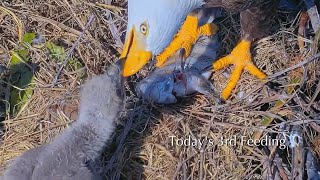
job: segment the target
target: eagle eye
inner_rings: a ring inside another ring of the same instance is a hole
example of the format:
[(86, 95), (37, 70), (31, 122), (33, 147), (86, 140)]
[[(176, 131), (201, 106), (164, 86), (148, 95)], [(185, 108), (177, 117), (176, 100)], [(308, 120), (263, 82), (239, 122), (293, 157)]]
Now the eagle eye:
[(142, 23), (140, 26), (140, 31), (143, 35), (147, 35), (148, 31), (148, 27), (146, 23)]

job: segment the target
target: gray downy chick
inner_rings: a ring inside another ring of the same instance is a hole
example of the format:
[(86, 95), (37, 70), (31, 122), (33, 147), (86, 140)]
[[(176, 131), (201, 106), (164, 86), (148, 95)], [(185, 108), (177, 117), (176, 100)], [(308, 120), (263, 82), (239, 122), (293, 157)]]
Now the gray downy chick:
[(111, 66), (105, 74), (94, 77), (85, 83), (81, 91), (79, 115), (78, 120), (75, 122), (60, 135), (54, 139), (51, 143), (32, 149), (24, 153), (13, 161), (0, 179), (9, 180), (56, 180), (60, 179), (67, 180), (80, 180), (101, 179), (102, 176), (93, 171), (90, 167), (95, 165), (89, 163), (94, 163), (100, 156), (107, 142), (110, 138), (113, 132), (115, 127), (114, 123), (123, 109), (124, 105), (124, 91), (122, 74), (119, 66)]
[[(212, 73), (212, 64), (217, 58), (221, 46), (217, 34), (212, 37), (208, 37), (206, 36), (200, 37), (194, 46), (189, 57), (182, 63), (181, 57), (178, 52), (173, 56), (169, 58), (163, 67), (155, 69), (152, 73), (138, 83), (135, 89), (138, 96), (145, 101), (163, 104), (171, 104), (177, 102), (177, 97), (183, 97), (198, 92), (210, 96), (215, 95), (212, 83), (208, 80)], [(212, 8), (213, 9), (201, 10), (198, 12), (199, 22), (200, 22), (199, 26), (211, 21), (220, 15), (220, 9)]]

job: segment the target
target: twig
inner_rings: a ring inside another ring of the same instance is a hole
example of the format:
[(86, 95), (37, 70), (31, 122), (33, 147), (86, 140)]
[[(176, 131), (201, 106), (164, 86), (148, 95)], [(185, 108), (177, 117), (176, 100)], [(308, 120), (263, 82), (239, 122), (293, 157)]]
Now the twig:
[(303, 138), (301, 131), (302, 130), (301, 127), (297, 126), (294, 126), (291, 131), (290, 138), (289, 136), (290, 142), (290, 146), (292, 153), (292, 176), (291, 178), (296, 180), (301, 179), (303, 179), (304, 175), (304, 170), (305, 156), (305, 152)]
[(320, 133), (320, 126), (315, 122), (311, 122), (310, 125), (313, 129), (319, 133)]
[(81, 35), (81, 32), (68, 26), (67, 26), (64, 24), (60, 22), (44, 17), (37, 15), (35, 15), (31, 13), (23, 13), (23, 15), (27, 15), (33, 19), (38, 21), (47, 23), (52, 25), (56, 27), (72, 34), (72, 35), (79, 36)]
[(176, 170), (172, 178), (172, 180), (178, 179), (177, 178), (179, 174), (179, 172), (181, 168), (183, 165), (184, 164), (189, 160), (194, 157), (194, 156), (198, 154), (198, 152), (195, 152), (195, 153), (185, 159), (178, 163)]
[(111, 11), (113, 11), (117, 13), (121, 13), (121, 11), (126, 10), (120, 7), (109, 4), (104, 4), (96, 2), (95, 5), (99, 6), (105, 9), (107, 9)]
[(131, 129), (133, 123), (134, 115), (135, 115), (134, 111), (133, 111), (130, 116), (128, 121), (124, 128), (123, 132), (122, 132), (120, 141), (116, 149), (116, 150), (109, 161), (106, 167), (105, 168), (105, 172), (109, 172), (107, 171), (111, 170), (113, 164), (117, 158), (122, 149), (122, 148), (129, 133)]
[(310, 109), (313, 104), (315, 101), (317, 97), (320, 92), (320, 81), (318, 84), (315, 92), (314, 95), (309, 103), (307, 108)]
[(63, 69), (66, 65), (68, 62), (68, 61), (73, 53), (75, 49), (78, 45), (80, 41), (84, 35), (86, 31), (91, 24), (93, 20), (95, 17), (96, 16), (92, 13), (89, 18), (83, 30), (78, 38), (69, 51), (65, 59), (64, 60), (63, 64), (61, 65), (59, 70), (53, 81), (52, 86), (53, 87), (55, 86), (61, 73)]
[[(284, 168), (282, 162), (281, 158), (277, 157), (277, 159), (273, 161), (277, 167), (279, 172), (279, 176), (284, 180), (288, 180), (289, 179), (287, 174), (286, 173)], [(278, 154), (277, 156), (279, 156)]]
[(310, 57), (303, 61), (293, 66), (282, 71), (278, 73), (276, 73), (269, 77), (269, 79), (272, 79), (282, 75), (283, 74), (284, 74), (295, 69), (305, 65), (315, 60), (315, 59), (319, 59), (320, 57), (320, 53), (316, 54), (314, 56)]
[(265, 164), (267, 160), (262, 160), (264, 161), (260, 162), (260, 164), (255, 167), (252, 171), (249, 171), (251, 172), (247, 174), (243, 179), (251, 179), (249, 178), (253, 175), (251, 174), (255, 174), (253, 173), (255, 172)]
[(0, 6), (0, 12), (2, 12), (7, 15), (11, 16), (14, 21), (17, 25), (18, 34), (19, 42), (22, 42), (23, 34), (24, 28), (23, 30), (23, 25), (21, 19), (16, 16), (15, 13), (8, 9), (2, 6)]
[[(121, 33), (119, 31), (116, 27), (116, 24), (115, 26), (114, 21), (112, 16), (110, 12), (108, 11), (105, 12), (105, 16), (106, 20), (110, 23), (107, 23), (109, 27), (111, 34), (113, 37), (113, 38), (115, 41), (117, 48), (122, 48), (123, 46), (123, 44), (120, 38)], [(110, 4), (111, 4), (111, 0), (105, 0), (106, 4), (104, 4), (104, 6), (108, 6), (111, 7)], [(119, 49), (116, 50), (120, 53), (121, 53), (121, 50)], [(119, 10), (120, 12), (122, 11), (120, 10)], [(98, 4), (101, 5), (103, 4)]]
[[(61, 124), (55, 125), (48, 128), (37, 131), (30, 134), (28, 134), (21, 136), (15, 141), (12, 143), (19, 143), (22, 139), (32, 136), (39, 134), (43, 132), (44, 132), (54, 129), (61, 127), (63, 127), (75, 121), (69, 121), (71, 122), (66, 122)], [(4, 148), (9, 148), (7, 147), (12, 146), (12, 144), (4, 146)]]
[(299, 21), (298, 36), (298, 43), (301, 55), (302, 54), (303, 54), (305, 50), (305, 44), (304, 40), (303, 40), (305, 36), (305, 32), (306, 24), (308, 20), (309, 16), (308, 16), (307, 12), (303, 11), (301, 13), (300, 23)]

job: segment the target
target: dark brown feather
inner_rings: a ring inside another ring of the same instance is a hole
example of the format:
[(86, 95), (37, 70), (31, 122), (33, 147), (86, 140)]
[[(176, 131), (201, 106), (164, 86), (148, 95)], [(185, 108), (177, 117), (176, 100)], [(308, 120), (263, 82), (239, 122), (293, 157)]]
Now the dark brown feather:
[(209, 7), (221, 7), (225, 9), (230, 12), (238, 13), (244, 10), (249, 8), (250, 7), (255, 4), (259, 4), (262, 2), (267, 1), (265, 0), (205, 0), (206, 5), (204, 6)]
[(241, 33), (243, 38), (247, 40), (252, 41), (255, 39), (261, 38), (267, 35), (270, 30), (272, 22), (272, 20), (276, 13), (277, 2), (279, 1), (275, 0), (268, 0), (270, 1), (265, 1), (265, 2), (255, 6), (253, 6), (241, 12), (240, 15)]
[(206, 4), (205, 7), (221, 7), (225, 9), (230, 12), (236, 13), (240, 13), (240, 18), (242, 37), (246, 39), (251, 41), (255, 39), (260, 38), (266, 35), (270, 28), (272, 18), (275, 14), (275, 10), (279, 0), (205, 0)]

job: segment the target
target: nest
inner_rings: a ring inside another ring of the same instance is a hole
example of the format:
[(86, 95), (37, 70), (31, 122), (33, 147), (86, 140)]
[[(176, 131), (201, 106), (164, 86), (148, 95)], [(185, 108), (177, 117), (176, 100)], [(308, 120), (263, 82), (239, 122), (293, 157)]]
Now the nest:
[[(269, 170), (277, 166), (279, 176), (289, 175), (293, 168), (290, 162), (295, 158), (288, 144), (283, 150), (271, 145), (265, 146), (252, 146), (240, 142), (241, 138), (255, 138), (288, 139), (293, 129), (298, 129), (304, 139), (304, 147), (309, 147), (316, 156), (320, 155), (320, 127), (315, 121), (319, 116), (319, 72), (320, 64), (316, 61), (310, 61), (286, 72), (286, 70), (314, 56), (317, 51), (313, 45), (313, 39), (309, 37), (297, 38), (301, 12), (279, 12), (279, 16), (274, 20), (275, 28), (269, 36), (256, 42), (253, 48), (255, 62), (268, 76), (273, 77), (266, 82), (262, 82), (247, 73), (243, 74), (230, 100), (222, 104), (218, 104), (211, 99), (202, 95), (197, 95), (181, 99), (177, 104), (168, 106), (144, 104), (135, 95), (133, 87), (147, 70), (142, 70), (140, 74), (128, 79), (126, 86), (127, 90), (127, 108), (123, 118), (119, 120), (115, 134), (102, 159), (106, 168), (107, 179), (197, 179), (236, 179), (265, 178), (272, 174)], [(16, 112), (9, 103), (10, 91), (17, 88), (7, 81), (9, 77), (3, 77), (0, 91), (3, 109), (2, 134), (0, 148), (0, 162), (3, 171), (11, 160), (27, 150), (49, 142), (76, 119), (79, 102), (79, 89), (84, 80), (94, 75), (103, 73), (105, 68), (117, 59), (122, 48), (126, 27), (126, 2), (121, 0), (82, 1), (76, 0), (16, 0), (12, 2), (4, 0), (0, 5), (14, 14), (13, 16), (0, 12), (0, 56), (2, 65), (10, 66), (11, 51), (21, 48), (21, 33), (33, 32), (51, 42), (64, 48), (66, 52), (72, 52), (70, 56), (82, 66), (75, 70), (69, 63), (59, 72), (63, 62), (57, 62), (45, 47), (32, 47), (28, 49), (32, 63), (37, 66), (32, 83), (32, 93), (22, 107)], [(221, 57), (229, 53), (239, 40), (240, 27), (237, 15), (226, 14), (220, 23), (222, 43)], [(217, 92), (222, 92), (233, 67), (229, 67), (214, 73), (212, 80)], [(21, 32), (17, 30), (17, 21), (13, 20), (15, 16), (23, 26)], [(83, 31), (90, 17), (94, 17), (87, 29)], [(194, 145), (180, 145), (189, 141)], [(224, 144), (219, 145), (220, 140), (227, 140)], [(279, 163), (269, 163), (271, 159)], [(270, 124), (262, 124), (269, 120)], [(236, 139), (234, 143), (228, 140)]]

